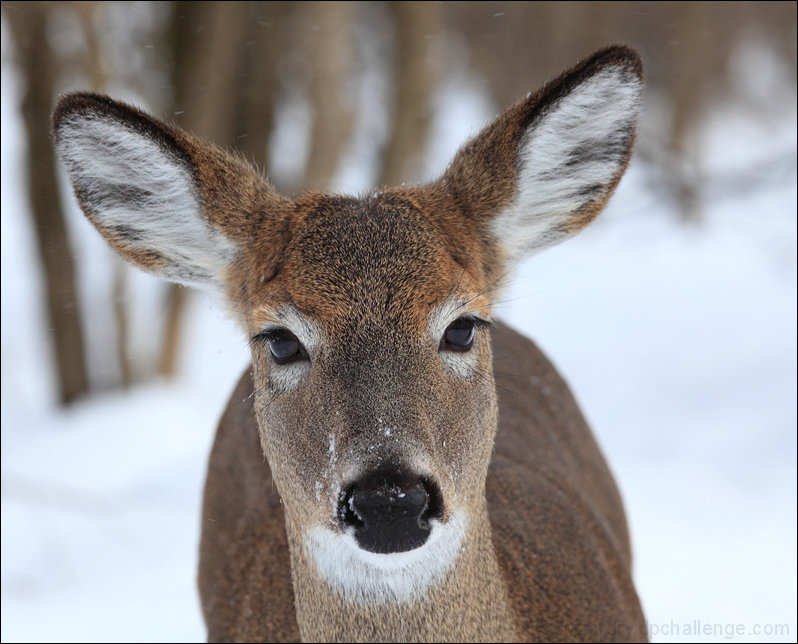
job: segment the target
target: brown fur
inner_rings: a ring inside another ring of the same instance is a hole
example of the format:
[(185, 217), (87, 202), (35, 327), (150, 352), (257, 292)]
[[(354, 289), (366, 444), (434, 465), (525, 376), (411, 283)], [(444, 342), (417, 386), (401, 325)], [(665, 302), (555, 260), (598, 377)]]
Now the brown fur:
[[(292, 201), (280, 196), (243, 161), (126, 105), (89, 93), (62, 97), (53, 116), (55, 137), (76, 118), (101, 117), (158, 144), (168, 161), (188, 169), (201, 204), (200, 216), (237, 249), (218, 279), (252, 342), (252, 365), (239, 384), (221, 421), (211, 457), (205, 491), (199, 584), (210, 640), (466, 640), (643, 640), (644, 621), (631, 580), (629, 540), (621, 503), (610, 473), (567, 387), (532, 343), (498, 323), (492, 334), (479, 327), (471, 350), (460, 362), (429, 331), (438, 307), (450, 297), (466, 313), (488, 319), (508, 266), (504, 250), (494, 237), (493, 221), (515, 198), (523, 135), (585, 79), (608, 67), (638, 82), (641, 72), (638, 55), (623, 46), (600, 51), (512, 107), (462, 149), (441, 179), (427, 186), (392, 189), (358, 198), (310, 193)], [(313, 529), (341, 535), (337, 506), (343, 485), (385, 465), (433, 480), (441, 493), (444, 526), (459, 512), (468, 517), (463, 540), (450, 569), (424, 592), (406, 601), (382, 603), (346, 597), (321, 575), (306, 540)], [(266, 324), (282, 326), (288, 309), (312, 322), (318, 341), (284, 390), (277, 383), (285, 377), (258, 336)], [(596, 216), (619, 181), (631, 153), (635, 127), (632, 120), (614, 139), (623, 156), (616, 173), (564, 222), (547, 232), (546, 244), (572, 234)], [(165, 258), (125, 239), (125, 221), (98, 227), (115, 249), (148, 271), (165, 271)], [(87, 217), (98, 224), (92, 194), (79, 184), (74, 187)]]
[[(494, 364), (500, 411), (500, 422), (486, 485), (487, 504), (494, 544), (521, 641), (641, 641), (647, 638), (642, 614), (632, 583), (629, 537), (620, 497), (600, 452), (566, 384), (536, 345), (500, 323), (493, 333)], [(222, 419), (211, 456), (203, 512), (200, 585), (210, 641), (299, 641), (284, 516), (267, 461), (263, 459), (252, 403), (252, 374), (247, 370), (239, 382)], [(469, 631), (459, 631), (465, 640)]]

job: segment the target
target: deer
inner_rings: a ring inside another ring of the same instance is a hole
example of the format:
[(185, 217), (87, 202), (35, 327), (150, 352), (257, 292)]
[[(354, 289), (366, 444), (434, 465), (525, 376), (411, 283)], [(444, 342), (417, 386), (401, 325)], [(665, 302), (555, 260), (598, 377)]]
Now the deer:
[(198, 585), (209, 641), (640, 641), (646, 639), (645, 620), (632, 578), (630, 538), (619, 490), (568, 385), (534, 343), (498, 320), (493, 313), (509, 274), (522, 259), (578, 233), (602, 211), (631, 160), (644, 77), (638, 53), (617, 44), (598, 51), (511, 106), (463, 146), (440, 177), (425, 184), (381, 189), (357, 197), (316, 192), (282, 197), (247, 160), (100, 93), (77, 92), (60, 96), (52, 114), (53, 139), (82, 211), (117, 253), (145, 271), (179, 283), (220, 291), (249, 340), (252, 357), (221, 418), (210, 455), (203, 503)]

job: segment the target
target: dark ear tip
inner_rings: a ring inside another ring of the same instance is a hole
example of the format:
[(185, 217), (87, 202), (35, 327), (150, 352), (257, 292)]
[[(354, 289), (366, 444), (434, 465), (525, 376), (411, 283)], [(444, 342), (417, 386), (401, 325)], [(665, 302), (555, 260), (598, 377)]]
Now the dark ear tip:
[(73, 116), (94, 116), (112, 118), (139, 129), (155, 122), (153, 119), (137, 108), (124, 102), (118, 101), (106, 95), (92, 92), (79, 91), (61, 95), (57, 100), (52, 115), (52, 130), (56, 138), (63, 124)]
[(177, 129), (150, 116), (141, 110), (129, 104), (113, 99), (106, 95), (90, 92), (74, 92), (62, 95), (58, 98), (52, 114), (52, 130), (55, 140), (59, 141), (59, 135), (65, 123), (75, 118), (93, 118), (113, 120), (119, 125), (143, 135), (158, 143), (186, 162), (190, 162), (190, 157), (183, 144), (185, 139), (183, 134)]
[(83, 113), (92, 111), (96, 112), (107, 111), (114, 101), (107, 96), (91, 92), (74, 92), (61, 95), (58, 98), (52, 113), (52, 126), (54, 131), (57, 132), (66, 118), (75, 113)]
[(596, 52), (584, 61), (587, 68), (601, 68), (611, 66), (622, 67), (631, 72), (640, 79), (643, 80), (643, 67), (642, 60), (638, 52), (633, 48), (626, 45), (617, 44), (608, 46)]

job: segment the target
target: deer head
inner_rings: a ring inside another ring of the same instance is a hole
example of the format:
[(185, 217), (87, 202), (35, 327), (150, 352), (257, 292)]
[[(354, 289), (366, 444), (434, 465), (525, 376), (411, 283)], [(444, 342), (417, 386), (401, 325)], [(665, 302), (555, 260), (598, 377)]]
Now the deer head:
[(441, 178), (427, 185), (383, 190), (360, 198), (310, 193), (291, 199), (281, 196), (247, 162), (122, 103), (92, 93), (62, 96), (52, 117), (56, 142), (83, 211), (115, 250), (142, 269), (174, 281), (221, 289), (251, 342), (256, 413), (261, 445), (284, 505), (299, 612), (313, 613), (313, 601), (327, 588), (341, 605), (405, 605), (420, 600), (456, 570), (472, 546), (488, 538), (485, 483), (498, 420), (489, 330), (493, 307), (505, 276), (523, 258), (576, 233), (596, 217), (620, 180), (631, 154), (642, 85), (640, 60), (629, 48), (613, 47), (600, 51), (514, 105), (461, 148)]

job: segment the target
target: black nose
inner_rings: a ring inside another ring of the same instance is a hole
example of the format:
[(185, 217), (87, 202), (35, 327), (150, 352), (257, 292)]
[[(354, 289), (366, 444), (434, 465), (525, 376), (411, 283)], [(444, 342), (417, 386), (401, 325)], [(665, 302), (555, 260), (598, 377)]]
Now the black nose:
[(429, 536), (431, 528), (430, 520), (442, 518), (442, 500), (437, 485), (423, 478), (393, 470), (376, 470), (355, 481), (347, 490), (339, 506), (339, 516), (343, 526), (354, 528), (354, 536), (359, 546), (367, 551), (385, 554), (403, 552), (417, 548), (424, 544)]

